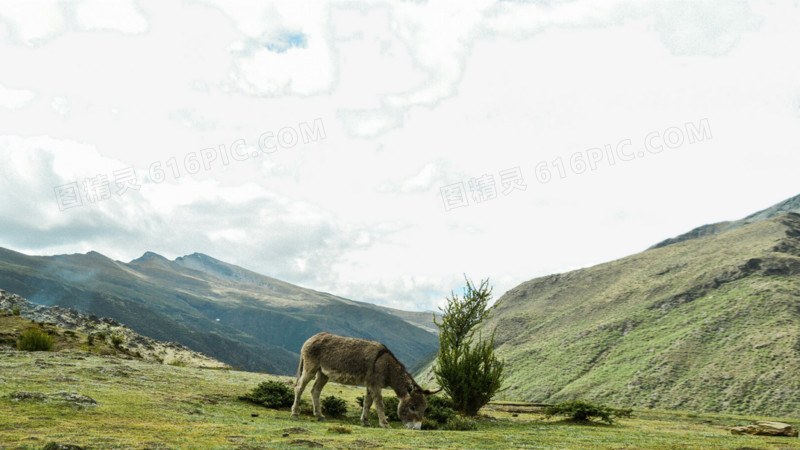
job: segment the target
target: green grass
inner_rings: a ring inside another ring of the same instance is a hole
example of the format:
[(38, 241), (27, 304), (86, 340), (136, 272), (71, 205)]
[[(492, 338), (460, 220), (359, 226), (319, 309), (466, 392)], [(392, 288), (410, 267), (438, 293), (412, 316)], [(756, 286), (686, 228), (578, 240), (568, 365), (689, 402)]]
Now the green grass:
[[(55, 352), (34, 354), (0, 349), (0, 442), (10, 447), (39, 448), (49, 442), (67, 443), (95, 448), (168, 446), (172, 447), (235, 448), (286, 447), (297, 441), (309, 441), (336, 448), (370, 447), (417, 448), (498, 448), (521, 447), (552, 448), (767, 448), (771, 447), (800, 448), (800, 440), (791, 438), (768, 438), (730, 435), (729, 426), (747, 424), (756, 419), (781, 419), (773, 418), (635, 410), (633, 419), (620, 418), (617, 425), (580, 425), (556, 419), (546, 419), (540, 414), (517, 414), (485, 410), (477, 420), (477, 431), (416, 431), (402, 429), (398, 423), (391, 430), (377, 428), (375, 418), (371, 428), (361, 427), (355, 397), (363, 394), (362, 389), (329, 383), (322, 393), (344, 398), (349, 409), (343, 419), (318, 422), (306, 414), (296, 421), (290, 419), (288, 410), (271, 410), (235, 399), (265, 380), (291, 381), (287, 378), (245, 372), (197, 369), (106, 357), (83, 352)], [(46, 392), (67, 391), (87, 395), (99, 402), (97, 407), (78, 408), (59, 402), (14, 402), (7, 395), (18, 390)]]

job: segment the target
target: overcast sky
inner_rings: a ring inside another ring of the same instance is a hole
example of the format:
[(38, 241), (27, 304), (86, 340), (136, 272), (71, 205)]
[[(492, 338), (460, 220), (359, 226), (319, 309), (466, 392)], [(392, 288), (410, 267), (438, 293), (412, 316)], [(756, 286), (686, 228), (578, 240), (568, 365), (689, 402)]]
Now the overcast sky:
[(230, 2), (160, 0), (137, 2), (76, 1), (72, 2), (4, 1), (0, 13), (0, 246), (34, 255), (95, 251), (126, 262), (150, 250), (170, 258), (200, 252), (286, 281), (355, 299), (412, 310), (434, 310), (451, 289), (460, 289), (463, 274), (492, 280), (496, 296), (528, 279), (624, 257), (704, 223), (739, 218), (797, 194), (800, 159), (800, 10), (796, 1), (457, 1)]

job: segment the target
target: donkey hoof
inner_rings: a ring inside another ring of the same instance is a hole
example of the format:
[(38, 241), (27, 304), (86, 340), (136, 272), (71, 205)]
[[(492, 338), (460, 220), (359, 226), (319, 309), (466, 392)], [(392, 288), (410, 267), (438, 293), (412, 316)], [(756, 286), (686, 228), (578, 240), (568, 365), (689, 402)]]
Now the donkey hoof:
[(318, 422), (319, 421), (325, 421), (327, 420), (324, 416), (320, 416), (316, 418)]
[(365, 427), (370, 427), (370, 425), (369, 421), (364, 420), (363, 422), (362, 420), (362, 426)]
[(289, 417), (293, 420), (299, 420), (299, 418), (297, 414), (293, 414)]

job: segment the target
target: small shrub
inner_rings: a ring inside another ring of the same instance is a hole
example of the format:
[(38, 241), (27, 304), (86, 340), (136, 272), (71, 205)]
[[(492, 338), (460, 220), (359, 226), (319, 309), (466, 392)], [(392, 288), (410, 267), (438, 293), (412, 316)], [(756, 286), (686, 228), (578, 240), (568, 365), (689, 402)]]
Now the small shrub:
[(14, 308), (12, 311), (13, 316), (20, 316), (21, 312), (19, 308)]
[(357, 396), (356, 399), (356, 401), (359, 407), (363, 408), (363, 404), (364, 400), (363, 396)]
[(90, 334), (90, 335), (87, 336), (87, 343), (89, 346), (93, 346), (94, 344), (94, 336)]
[(328, 432), (342, 434), (351, 434), (353, 430), (352, 429), (352, 428), (341, 425), (335, 425), (328, 428)]
[(321, 400), (321, 408), (324, 415), (332, 417), (341, 417), (345, 415), (347, 411), (346, 403), (343, 399), (333, 396), (328, 396)]
[(492, 294), (488, 279), (482, 281), (477, 287), (465, 276), (466, 286), (462, 297), (454, 293), (448, 298), (440, 319), (433, 318), (439, 330), (439, 353), (432, 369), (437, 382), (453, 400), (456, 411), (473, 417), (496, 394), (502, 391), (504, 364), (494, 353), (494, 330), (490, 333), (488, 338), (484, 339), (479, 330), (479, 325), (489, 317), (493, 307), (489, 306)]
[(180, 360), (174, 360), (170, 362), (169, 365), (177, 367), (186, 367), (186, 363), (184, 361)]
[(119, 349), (124, 340), (122, 336), (116, 334), (111, 336), (111, 342), (114, 348)]
[(286, 384), (276, 381), (265, 381), (260, 384), (250, 393), (238, 397), (239, 400), (245, 401), (266, 407), (272, 409), (284, 408), (292, 405), (294, 400), (294, 394)]
[(447, 423), (440, 428), (444, 430), (457, 431), (474, 431), (478, 429), (477, 424), (472, 418), (466, 417), (456, 415), (448, 419)]
[(424, 417), (422, 423), (422, 427), (421, 425), (422, 430), (435, 430), (439, 429), (440, 424), (435, 420), (433, 420), (427, 417)]
[(99, 341), (103, 342), (105, 341), (106, 337), (105, 333), (101, 332), (97, 332), (99, 333), (95, 333), (94, 335)]
[(17, 343), (17, 349), (24, 351), (49, 351), (53, 349), (54, 341), (51, 336), (37, 328), (27, 328), (21, 335)]
[(443, 396), (432, 396), (427, 399), (427, 404), (428, 406), (424, 414), (425, 418), (435, 421), (438, 424), (445, 424), (451, 418), (455, 416), (455, 412), (453, 408), (453, 403), (450, 398)]
[(617, 409), (602, 405), (594, 404), (580, 399), (561, 403), (548, 407), (544, 410), (546, 417), (559, 416), (565, 416), (575, 421), (584, 422), (590, 421), (594, 418), (598, 418), (609, 424), (613, 424), (614, 418), (621, 417), (631, 417), (632, 409)]

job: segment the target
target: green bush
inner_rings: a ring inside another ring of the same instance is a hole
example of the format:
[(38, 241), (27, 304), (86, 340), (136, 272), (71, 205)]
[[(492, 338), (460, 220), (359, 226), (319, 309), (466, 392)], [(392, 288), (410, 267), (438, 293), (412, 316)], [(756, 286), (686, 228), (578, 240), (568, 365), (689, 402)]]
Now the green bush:
[(95, 338), (97, 338), (99, 341), (104, 342), (106, 338), (106, 337), (105, 333), (101, 332), (99, 332), (94, 334)]
[(17, 349), (25, 351), (48, 351), (52, 350), (54, 343), (54, 339), (48, 334), (37, 328), (27, 328), (21, 335), (17, 343)]
[(455, 410), (465, 415), (474, 416), (496, 393), (500, 392), (503, 381), (504, 363), (494, 355), (494, 331), (487, 340), (475, 334), (479, 327), (489, 316), (493, 308), (489, 306), (492, 293), (488, 278), (477, 287), (465, 276), (467, 285), (461, 298), (453, 292), (448, 298), (440, 320), (433, 319), (439, 330), (439, 353), (433, 369), (437, 382), (453, 400)]
[(116, 335), (112, 335), (111, 340), (111, 342), (114, 348), (119, 349), (121, 345), (124, 341), (123, 337), (115, 334)]
[(421, 429), (424, 430), (435, 430), (439, 429), (440, 424), (438, 422), (427, 417), (423, 417), (423, 419)]
[(87, 343), (89, 346), (93, 346), (94, 344), (94, 336), (90, 334), (87, 337)]
[(284, 383), (276, 381), (266, 381), (261, 383), (250, 393), (238, 397), (239, 400), (245, 401), (266, 407), (272, 409), (284, 408), (292, 405), (294, 400), (294, 395), (290, 388)]
[(332, 417), (341, 417), (345, 415), (347, 411), (346, 403), (343, 399), (333, 396), (328, 396), (321, 400), (321, 408), (324, 415)]
[(455, 416), (455, 412), (453, 408), (453, 403), (450, 398), (443, 396), (430, 396), (427, 400), (427, 404), (428, 406), (424, 414), (425, 418), (433, 421), (437, 424), (445, 424), (451, 418)]
[(592, 418), (598, 418), (609, 424), (613, 424), (614, 418), (621, 417), (631, 417), (632, 409), (617, 409), (602, 405), (594, 404), (580, 399), (561, 403), (545, 408), (544, 412), (547, 417), (558, 416), (565, 416), (573, 420), (578, 421), (587, 422), (592, 420)]
[(447, 423), (440, 428), (444, 430), (457, 431), (473, 431), (478, 429), (477, 424), (472, 418), (466, 417), (456, 415), (448, 419)]
[(15, 308), (12, 310), (12, 314), (15, 316), (20, 316), (21, 313), (19, 308)]

